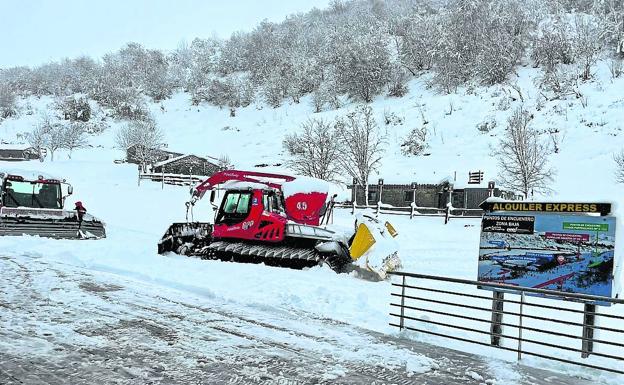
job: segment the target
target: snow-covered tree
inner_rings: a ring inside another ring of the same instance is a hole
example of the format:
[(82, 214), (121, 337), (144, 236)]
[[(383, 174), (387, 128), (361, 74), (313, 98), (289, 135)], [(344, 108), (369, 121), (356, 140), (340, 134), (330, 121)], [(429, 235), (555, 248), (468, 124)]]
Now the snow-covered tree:
[(328, 71), (324, 76), (325, 79), (312, 94), (312, 104), (315, 112), (319, 112), (323, 111), (327, 108), (336, 109), (340, 108), (342, 105), (334, 73)]
[[(54, 153), (63, 146), (64, 136), (64, 128), (60, 123), (53, 121), (49, 115), (45, 114), (40, 117), (37, 129), (34, 132), (33, 137), (29, 140), (33, 146), (33, 147), (38, 148), (44, 147), (48, 149), (51, 157), (51, 161), (54, 161)], [(35, 142), (42, 140), (41, 144)], [(38, 136), (40, 137), (35, 137), (34, 135)]]
[(74, 121), (63, 125), (62, 134), (62, 144), (61, 148), (68, 150), (68, 156), (70, 160), (72, 155), (73, 150), (86, 147), (88, 143), (86, 137), (86, 131), (85, 127), (84, 122), (80, 121)]
[(217, 66), (219, 61), (221, 42), (216, 39), (200, 39), (196, 38), (192, 42), (186, 54), (190, 54), (190, 67), (188, 71), (188, 76), (186, 86), (192, 96), (194, 103), (198, 103), (207, 99), (208, 89), (210, 80), (213, 79), (218, 67)]
[(68, 97), (60, 99), (56, 103), (56, 107), (60, 110), (62, 115), (65, 120), (86, 122), (90, 120), (91, 116), (91, 108), (88, 99), (82, 96), (73, 95)]
[(235, 32), (221, 45), (220, 54), (216, 63), (217, 73), (224, 75), (241, 71), (243, 71), (247, 68), (247, 64), (244, 59), (246, 54), (247, 48), (248, 34), (241, 32)]
[(447, 93), (454, 92), (457, 87), (473, 79), (488, 84), (499, 83), (507, 79), (523, 54), (528, 28), (530, 24), (526, 16), (524, 2), (517, 0), (503, 0), (495, 2), (487, 0), (478, 0), (470, 1), (454, 0), (441, 14), (435, 35), (437, 43), (434, 58), (435, 75), (433, 79), (435, 85)]
[(360, 106), (348, 113), (343, 117), (339, 118), (336, 124), (337, 135), (341, 145), (341, 151), (338, 160), (340, 166), (351, 177), (357, 179), (359, 185), (364, 188), (366, 198), (368, 195), (368, 181), (371, 174), (374, 171), (380, 166), (384, 149), (386, 143), (384, 138), (379, 131), (378, 125), (373, 115), (373, 112), (370, 106)]
[(390, 54), (385, 36), (370, 31), (362, 33), (356, 33), (358, 26), (350, 25), (345, 27), (333, 36), (332, 49), (334, 53), (333, 60), (338, 88), (348, 94), (351, 98), (368, 103), (372, 101), (373, 97), (379, 94), (388, 81), (390, 73)]
[(427, 142), (428, 130), (426, 126), (421, 127), (412, 129), (410, 132), (401, 144), (401, 151), (403, 155), (410, 156), (418, 156), (423, 154), (423, 152), (430, 146)]
[(17, 106), (15, 93), (6, 85), (0, 84), (0, 119), (7, 118), (13, 116), (17, 114)]
[(548, 158), (551, 152), (548, 144), (541, 140), (537, 131), (530, 126), (532, 116), (522, 108), (518, 108), (512, 115), (508, 121), (508, 126), (504, 135), (494, 152), (499, 165), (499, 177), (501, 185), (515, 191), (520, 191), (527, 197), (534, 192), (551, 192), (550, 184), (553, 180), (555, 172), (548, 164)]
[(188, 83), (192, 66), (192, 52), (188, 44), (181, 42), (178, 46), (169, 56), (167, 60), (169, 63), (168, 73), (172, 87), (181, 88), (187, 88)]
[(129, 43), (117, 52), (105, 55), (103, 59), (102, 80), (108, 82), (106, 89), (114, 93), (114, 88), (133, 89), (150, 97), (156, 101), (164, 99), (170, 96), (172, 91), (172, 83), (167, 71), (168, 69), (168, 64), (166, 56), (161, 52), (157, 50), (149, 50), (136, 43)]
[(558, 64), (569, 64), (573, 62), (574, 56), (570, 35), (570, 30), (560, 14), (556, 17), (540, 24), (532, 44), (531, 57), (536, 67), (539, 66), (543, 68), (545, 72), (552, 72)]
[(616, 166), (615, 173), (616, 181), (619, 183), (624, 183), (624, 151), (621, 151), (621, 152), (614, 154), (614, 158), (615, 166)]
[(402, 66), (397, 63), (393, 63), (391, 66), (389, 78), (388, 89), (388, 95), (395, 97), (402, 97), (408, 92), (408, 88), (407, 83), (410, 77), (408, 71)]
[(119, 149), (127, 150), (134, 145), (135, 157), (140, 163), (145, 172), (147, 165), (155, 160), (155, 155), (157, 150), (164, 145), (164, 134), (160, 128), (156, 125), (152, 118), (147, 120), (134, 121), (121, 127), (116, 134), (116, 144)]
[(13, 67), (0, 70), (0, 84), (3, 85), (13, 92), (19, 95), (24, 96), (30, 93), (30, 82), (32, 75), (32, 70), (27, 67), (22, 66), (20, 67)]
[(27, 133), (25, 137), (30, 145), (37, 150), (37, 151), (41, 156), (43, 148), (45, 148), (46, 144), (49, 127), (49, 125), (44, 122), (40, 121), (34, 128), (31, 132)]
[(597, 23), (594, 19), (588, 16), (576, 15), (574, 21), (573, 46), (575, 56), (578, 60), (581, 72), (580, 76), (584, 80), (588, 80), (591, 76), (591, 69), (595, 64), (599, 57), (599, 55), (602, 50), (601, 36), (603, 32), (601, 25)]
[(621, 58), (624, 58), (624, 2), (620, 0), (592, 0), (591, 13), (597, 17), (599, 22), (602, 26), (603, 32), (602, 37), (607, 46), (608, 50), (614, 53)]
[(439, 15), (429, 14), (424, 15), (416, 14), (406, 20), (398, 32), (401, 38), (396, 37), (396, 42), (401, 62), (414, 76), (421, 71), (429, 70), (432, 66), (438, 42), (431, 36), (436, 36), (437, 30), (437, 25), (440, 21)]
[(329, 181), (337, 181), (340, 169), (338, 163), (338, 159), (341, 153), (341, 144), (337, 132), (332, 123), (321, 119), (311, 119), (302, 124), (302, 128), (301, 132), (289, 134), (285, 138), (283, 142), (283, 146), (289, 156), (286, 163), (288, 167), (299, 174)]

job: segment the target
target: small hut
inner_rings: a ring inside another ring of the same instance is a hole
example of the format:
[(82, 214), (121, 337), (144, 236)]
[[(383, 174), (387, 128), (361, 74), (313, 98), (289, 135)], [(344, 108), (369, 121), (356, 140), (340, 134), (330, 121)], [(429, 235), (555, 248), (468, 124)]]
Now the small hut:
[(185, 175), (196, 175), (209, 176), (219, 171), (219, 166), (205, 158), (190, 154), (185, 155), (181, 155), (152, 164), (152, 173), (163, 173)]
[(0, 160), (5, 161), (23, 161), (39, 159), (39, 153), (36, 149), (32, 147), (27, 145), (11, 144), (0, 144)]

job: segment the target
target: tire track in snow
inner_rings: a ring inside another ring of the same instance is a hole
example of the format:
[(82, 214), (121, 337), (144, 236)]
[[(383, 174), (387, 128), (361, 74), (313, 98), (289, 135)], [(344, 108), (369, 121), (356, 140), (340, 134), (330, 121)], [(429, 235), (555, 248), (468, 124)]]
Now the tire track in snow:
[[(379, 384), (383, 383), (469, 385), (494, 380), (484, 359), (363, 330), (348, 324), (306, 314), (292, 315), (292, 311), (272, 311), (226, 303), (108, 273), (97, 273), (68, 265), (26, 257), (10, 262), (5, 258), (0, 258), (3, 269), (11, 263), (11, 273), (0, 286), (0, 292), (13, 296), (9, 316), (18, 319), (33, 315), (41, 328), (50, 323), (51, 332), (32, 335), (32, 331), (11, 330), (11, 334), (0, 334), (0, 384), (34, 383), (65, 384), (68, 378), (71, 384), (201, 384)], [(434, 360), (433, 370), (411, 375), (400, 356), (425, 354)], [(25, 356), (10, 349), (12, 342), (30, 345)], [(538, 384), (538, 376), (522, 375), (517, 384)], [(550, 384), (568, 385), (581, 382), (555, 377)]]

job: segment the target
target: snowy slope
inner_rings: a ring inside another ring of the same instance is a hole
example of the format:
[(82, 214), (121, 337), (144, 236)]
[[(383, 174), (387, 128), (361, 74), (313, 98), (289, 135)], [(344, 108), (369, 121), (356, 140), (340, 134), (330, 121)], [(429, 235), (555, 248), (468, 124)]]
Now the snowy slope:
[[(509, 80), (514, 86), (505, 85), (460, 89), (457, 94), (444, 95), (428, 88), (426, 75), (414, 80), (409, 84), (410, 92), (402, 98), (377, 97), (372, 106), (381, 129), (388, 137), (387, 151), (379, 173), (370, 178), (384, 177), (386, 182), (435, 181), (457, 174), (459, 183), (464, 183), (469, 170), (483, 170), (487, 180), (496, 179), (496, 163), (490, 154), (514, 109), (522, 105), (534, 115), (532, 125), (542, 132), (558, 128), (561, 152), (552, 156), (552, 165), (559, 171), (554, 187), (558, 195), (568, 198), (608, 197), (614, 187), (612, 154), (624, 148), (624, 139), (620, 134), (624, 126), (624, 78), (610, 79), (606, 60), (595, 66), (595, 80), (581, 85), (579, 89), (586, 99), (578, 99), (572, 96), (565, 100), (543, 101), (535, 84), (541, 75), (541, 70), (519, 66), (517, 78)], [(332, 119), (354, 108), (355, 104), (349, 102), (341, 109), (314, 114), (308, 96), (298, 104), (290, 103), (274, 109), (259, 103), (237, 110), (235, 117), (230, 117), (229, 110), (207, 105), (191, 106), (189, 94), (179, 93), (164, 102), (150, 105), (153, 114), (165, 133), (170, 149), (181, 152), (213, 155), (228, 154), (238, 168), (248, 168), (261, 163), (272, 164), (283, 163), (285, 159), (281, 144), (284, 134), (298, 130), (302, 122), (310, 118)], [(0, 123), (0, 139), (10, 142), (16, 141), (16, 134), (29, 131), (36, 123), (38, 114), (52, 107), (52, 98), (42, 97), (21, 102), (32, 106), (33, 114), (7, 119)], [(423, 117), (429, 132), (429, 156), (407, 157), (401, 155), (399, 145), (411, 129), (423, 126)], [(92, 144), (113, 148), (116, 128), (124, 123), (109, 121), (110, 129), (98, 137), (92, 138)], [(496, 127), (487, 134), (479, 132), (476, 126), (487, 120), (496, 122)], [(384, 124), (384, 115), (394, 113), (402, 123)]]

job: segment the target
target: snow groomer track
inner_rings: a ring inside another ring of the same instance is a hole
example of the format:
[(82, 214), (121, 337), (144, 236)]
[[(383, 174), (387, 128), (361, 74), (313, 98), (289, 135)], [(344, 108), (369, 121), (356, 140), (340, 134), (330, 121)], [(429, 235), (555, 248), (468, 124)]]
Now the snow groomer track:
[(545, 371), (487, 359), (372, 332), (346, 324), (291, 310), (238, 304), (145, 280), (136, 280), (123, 274), (86, 269), (36, 255), (0, 256), (0, 384), (297, 384), (531, 384), (542, 384), (547, 379), (551, 385), (584, 384), (588, 382)]

